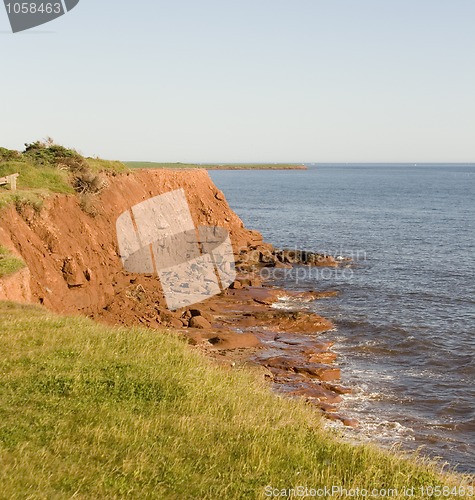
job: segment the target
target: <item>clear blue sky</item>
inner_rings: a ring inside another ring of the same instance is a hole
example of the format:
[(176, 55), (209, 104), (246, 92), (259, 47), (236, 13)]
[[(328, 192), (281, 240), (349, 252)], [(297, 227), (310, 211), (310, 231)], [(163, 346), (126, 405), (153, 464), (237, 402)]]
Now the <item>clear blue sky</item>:
[(127, 160), (222, 162), (256, 161), (325, 162), (405, 161), (475, 162), (475, 0), (168, 0), (117, 1), (81, 0), (76, 8), (59, 19), (28, 32), (11, 35), (6, 13), (0, 4), (1, 89), (0, 112), (0, 145), (21, 150), (23, 144), (50, 135), (59, 143), (77, 148), (84, 154)]

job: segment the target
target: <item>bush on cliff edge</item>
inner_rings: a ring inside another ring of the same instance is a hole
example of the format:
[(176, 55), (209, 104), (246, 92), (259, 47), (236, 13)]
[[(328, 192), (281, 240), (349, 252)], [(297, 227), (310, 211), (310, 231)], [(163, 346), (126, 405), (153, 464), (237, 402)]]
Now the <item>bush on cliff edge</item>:
[(23, 152), (0, 148), (0, 177), (16, 173), (20, 174), (17, 183), (18, 189), (15, 194), (9, 191), (6, 186), (0, 186), (0, 208), (11, 203), (20, 204), (31, 204), (32, 199), (35, 208), (41, 206), (43, 198), (50, 193), (59, 193), (66, 194), (75, 192), (82, 196), (93, 196), (101, 191), (107, 184), (106, 174), (116, 175), (127, 170), (123, 163), (116, 161), (110, 161), (93, 158), (85, 158), (76, 151), (54, 143), (50, 137), (44, 140), (26, 144)]

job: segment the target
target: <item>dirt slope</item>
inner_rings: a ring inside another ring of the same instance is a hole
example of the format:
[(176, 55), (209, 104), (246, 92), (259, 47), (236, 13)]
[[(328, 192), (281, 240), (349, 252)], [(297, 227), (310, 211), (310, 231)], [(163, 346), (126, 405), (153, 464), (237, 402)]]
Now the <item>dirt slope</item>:
[[(333, 328), (331, 322), (311, 312), (281, 311), (270, 307), (282, 294), (288, 296), (291, 292), (259, 286), (260, 282), (252, 270), (254, 261), (287, 267), (290, 262), (299, 263), (303, 259), (288, 251), (278, 260), (271, 245), (263, 244), (260, 233), (245, 229), (241, 220), (229, 207), (222, 193), (214, 185), (205, 170), (180, 171), (166, 170), (145, 170), (108, 178), (110, 185), (85, 210), (80, 198), (74, 195), (59, 195), (48, 198), (39, 214), (31, 206), (11, 207), (0, 212), (0, 243), (21, 257), (28, 267), (0, 282), (0, 300), (40, 303), (57, 313), (80, 314), (114, 325), (143, 325), (154, 328), (173, 327), (187, 336), (189, 342), (226, 367), (251, 362), (265, 367), (264, 376), (270, 379), (284, 393), (302, 396), (322, 409), (329, 418), (340, 420), (348, 425), (357, 425), (354, 421), (336, 413), (341, 394), (350, 391), (338, 385), (340, 371), (333, 363), (335, 356), (329, 351), (331, 343), (322, 343), (315, 334)], [(184, 189), (195, 225), (221, 226), (229, 231), (236, 256), (244, 251), (239, 260), (241, 273), (230, 289), (194, 307), (172, 312), (167, 309), (159, 280), (155, 276), (125, 272), (120, 259), (116, 234), (116, 219), (134, 205), (152, 197), (180, 188)], [(324, 256), (322, 261), (312, 265), (336, 265), (334, 259)], [(323, 294), (307, 291), (302, 299), (314, 300)], [(306, 257), (318, 255), (306, 252)]]
[[(0, 287), (0, 299), (31, 301), (43, 304), (53, 311), (64, 313), (79, 313), (115, 324), (145, 323), (151, 326), (168, 324), (172, 319), (166, 310), (158, 279), (152, 276), (134, 275), (124, 272), (119, 255), (115, 227), (117, 217), (132, 206), (151, 197), (180, 188), (184, 188), (195, 225), (219, 225), (229, 230), (235, 251), (261, 243), (262, 239), (259, 233), (245, 229), (241, 220), (229, 207), (222, 192), (215, 187), (206, 171), (145, 170), (108, 178), (109, 186), (93, 200), (98, 213), (93, 217), (81, 209), (79, 198), (73, 195), (58, 195), (48, 198), (43, 209), (38, 213), (28, 206), (21, 208), (10, 207), (0, 212), (0, 243), (16, 251), (25, 261), (29, 270), (11, 279)], [(30, 272), (29, 290), (25, 280)]]

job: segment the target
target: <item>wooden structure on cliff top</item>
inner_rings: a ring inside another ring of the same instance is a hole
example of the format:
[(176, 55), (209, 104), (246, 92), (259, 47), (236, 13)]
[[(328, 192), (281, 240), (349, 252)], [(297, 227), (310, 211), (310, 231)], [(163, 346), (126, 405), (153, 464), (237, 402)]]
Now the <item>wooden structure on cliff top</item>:
[(13, 191), (17, 190), (16, 189), (16, 182), (17, 178), (19, 175), (19, 173), (15, 173), (4, 177), (0, 177), (0, 185), (10, 184), (10, 189)]

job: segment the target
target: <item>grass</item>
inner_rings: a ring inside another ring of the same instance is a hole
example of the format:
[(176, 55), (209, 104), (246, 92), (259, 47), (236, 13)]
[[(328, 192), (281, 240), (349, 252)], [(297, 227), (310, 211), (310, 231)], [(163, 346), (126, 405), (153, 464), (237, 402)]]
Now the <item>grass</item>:
[(127, 167), (132, 168), (159, 169), (189, 169), (198, 168), (210, 170), (223, 169), (234, 169), (238, 170), (243, 169), (256, 169), (260, 170), (273, 169), (301, 169), (303, 164), (272, 164), (274, 163), (266, 164), (249, 164), (245, 163), (237, 164), (239, 163), (231, 164), (205, 164), (183, 163), (172, 163), (146, 162), (132, 161), (130, 162), (123, 162)]
[[(74, 191), (68, 181), (68, 173), (53, 166), (43, 166), (39, 167), (28, 161), (9, 161), (0, 163), (0, 177), (15, 173), (21, 174), (17, 179), (17, 186), (19, 190), (30, 189), (39, 189), (46, 190), (57, 193), (73, 193)], [(4, 186), (1, 192), (3, 193), (8, 190)]]
[(106, 172), (113, 173), (117, 174), (126, 172), (128, 169), (124, 163), (119, 161), (106, 160), (98, 158), (84, 158), (89, 167), (93, 172)]
[(51, 193), (51, 191), (40, 189), (18, 189), (14, 192), (0, 189), (0, 210), (5, 207), (14, 204), (19, 211), (24, 206), (29, 205), (37, 212), (41, 211), (44, 201)]
[(266, 498), (266, 486), (282, 489), (302, 485), (317, 487), (337, 485), (347, 488), (396, 488), (459, 484), (461, 477), (437, 474), (429, 465), (401, 458), (368, 446), (357, 446), (341, 442), (330, 431), (322, 429), (321, 420), (313, 410), (302, 403), (277, 397), (259, 382), (255, 374), (246, 370), (223, 370), (190, 349), (176, 336), (138, 328), (109, 328), (81, 318), (55, 316), (37, 307), (0, 302), (0, 481), (2, 498), (124, 498), (217, 499)]
[(83, 158), (77, 152), (56, 145), (36, 142), (22, 153), (0, 147), (0, 178), (15, 173), (21, 174), (17, 180), (17, 189), (14, 193), (6, 186), (0, 186), (0, 209), (13, 203), (18, 207), (27, 204), (32, 205), (35, 210), (40, 210), (44, 199), (52, 193), (69, 194), (75, 193), (74, 184), (74, 177), (78, 175), (71, 168), (71, 160), (76, 158), (76, 165), (82, 165), (85, 170), (95, 174), (106, 173), (117, 174), (127, 171), (127, 167), (122, 162), (104, 160), (97, 158)]
[(74, 188), (69, 184), (68, 173), (53, 166), (43, 166), (39, 167), (27, 161), (9, 161), (0, 163), (0, 177), (6, 176), (13, 173), (19, 173), (20, 175), (17, 179), (17, 190), (13, 192), (6, 186), (0, 186), (0, 209), (13, 203), (17, 206), (28, 204), (32, 206), (37, 210), (41, 209), (44, 199), (52, 193), (56, 193), (67, 194), (74, 193)]
[(0, 245), (0, 278), (2, 278), (15, 273), (25, 267), (25, 263), (20, 259), (15, 256), (6, 248)]

